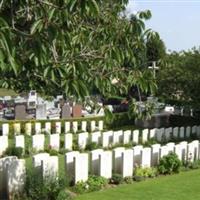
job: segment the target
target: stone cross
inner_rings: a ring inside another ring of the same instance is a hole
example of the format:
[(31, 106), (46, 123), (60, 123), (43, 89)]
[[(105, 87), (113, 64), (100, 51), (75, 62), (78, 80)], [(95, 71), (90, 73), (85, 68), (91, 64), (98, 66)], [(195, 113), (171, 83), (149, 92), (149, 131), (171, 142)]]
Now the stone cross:
[(153, 65), (148, 67), (148, 68), (153, 70), (153, 73), (155, 79), (156, 77), (156, 70), (160, 69), (159, 68), (159, 66), (156, 66), (156, 61), (153, 61), (152, 64)]

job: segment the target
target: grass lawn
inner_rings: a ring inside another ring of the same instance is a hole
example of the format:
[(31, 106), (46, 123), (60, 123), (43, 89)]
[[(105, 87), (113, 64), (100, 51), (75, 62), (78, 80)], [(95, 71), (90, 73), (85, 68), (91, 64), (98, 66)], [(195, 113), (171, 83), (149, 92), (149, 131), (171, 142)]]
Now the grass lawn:
[(183, 172), (177, 175), (167, 176), (149, 180), (142, 182), (129, 185), (122, 185), (118, 187), (97, 192), (91, 193), (86, 194), (78, 196), (75, 200), (195, 200), (200, 199), (200, 170), (192, 170), (194, 171)]
[(12, 90), (11, 90), (0, 88), (0, 97), (7, 96), (16, 96), (17, 94)]

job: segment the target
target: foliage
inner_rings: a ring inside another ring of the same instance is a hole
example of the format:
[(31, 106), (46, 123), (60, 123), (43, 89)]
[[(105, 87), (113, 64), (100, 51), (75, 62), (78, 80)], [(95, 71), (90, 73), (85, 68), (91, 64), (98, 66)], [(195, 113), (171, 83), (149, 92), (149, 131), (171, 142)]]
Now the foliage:
[(89, 191), (96, 191), (100, 190), (108, 184), (108, 182), (106, 178), (98, 176), (92, 175), (90, 176), (89, 177), (87, 183), (89, 187)]
[(77, 193), (81, 194), (83, 193), (96, 191), (100, 190), (108, 184), (108, 182), (106, 178), (98, 176), (92, 175), (91, 175), (86, 182), (82, 182), (82, 181), (77, 183), (73, 188), (73, 190)]
[(73, 186), (73, 191), (79, 194), (83, 194), (84, 193), (89, 192), (89, 187), (87, 183), (88, 182), (79, 181), (81, 182), (76, 183), (74, 187)]
[(124, 183), (128, 184), (132, 184), (133, 182), (133, 177), (129, 176), (131, 177), (125, 177), (124, 179)]
[(158, 169), (159, 173), (162, 174), (166, 174), (179, 173), (181, 165), (181, 161), (179, 160), (177, 155), (175, 153), (171, 152), (167, 155), (162, 157), (159, 162)]
[(62, 179), (53, 179), (49, 178), (43, 179), (43, 178), (39, 170), (35, 169), (28, 169), (27, 172), (25, 186), (24, 191), (26, 196), (28, 200), (42, 200), (40, 199), (47, 200), (57, 200), (57, 197), (62, 194), (59, 193), (65, 188), (65, 181)]
[(177, 52), (173, 52), (166, 56), (165, 61), (160, 65), (160, 69), (157, 76), (158, 80), (158, 95), (167, 102), (172, 103), (175, 105), (181, 106), (194, 107), (198, 108), (199, 106), (200, 94), (198, 89), (200, 85), (200, 78), (199, 74), (200, 70), (200, 48), (194, 48), (187, 51)]
[(56, 200), (71, 200), (72, 199), (68, 192), (65, 191), (67, 190), (63, 190), (61, 191), (60, 191), (58, 195)]
[(116, 184), (117, 185), (122, 184), (124, 180), (123, 179), (122, 175), (120, 174), (113, 174), (111, 179), (110, 180), (111, 185), (112, 184)]
[(156, 176), (157, 175), (157, 171), (156, 168), (144, 167), (145, 168), (139, 167), (137, 167), (134, 171), (134, 177), (141, 177), (148, 178), (148, 177), (152, 178)]
[(85, 150), (91, 151), (95, 149), (99, 148), (99, 146), (96, 142), (92, 142), (90, 141), (86, 146)]
[(150, 30), (146, 30), (144, 21), (149, 19), (152, 16), (150, 11), (139, 12), (129, 18), (122, 14), (129, 0), (121, 0), (117, 1), (113, 0), (89, 0), (49, 1), (43, 0), (17, 1), (9, 0), (1, 2), (0, 9), (0, 35), (0, 70), (1, 76), (0, 83), (0, 87), (13, 89), (18, 92), (35, 89), (40, 93), (48, 96), (51, 95), (63, 94), (65, 97), (74, 95), (76, 100), (83, 99), (90, 94), (100, 94), (104, 97), (109, 98), (115, 96), (122, 98), (126, 97), (133, 86), (139, 88), (141, 92), (147, 93), (155, 91), (156, 87), (151, 71), (147, 69), (148, 61), (146, 53), (147, 45), (151, 45), (148, 41), (154, 35), (159, 35)]
[(23, 155), (23, 148), (21, 147), (16, 147), (10, 146), (12, 147), (8, 147), (5, 152), (5, 155), (10, 156), (15, 156), (19, 158), (21, 158)]

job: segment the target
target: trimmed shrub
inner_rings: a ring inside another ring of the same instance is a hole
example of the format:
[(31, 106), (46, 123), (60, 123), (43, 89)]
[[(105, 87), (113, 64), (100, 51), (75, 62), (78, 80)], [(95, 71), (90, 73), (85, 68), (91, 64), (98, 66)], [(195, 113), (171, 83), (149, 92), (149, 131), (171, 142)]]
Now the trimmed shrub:
[(97, 143), (93, 142), (89, 142), (86, 146), (85, 150), (91, 151), (98, 148), (99, 147)]
[(124, 183), (128, 184), (132, 184), (133, 182), (133, 177), (128, 176), (130, 177), (125, 177), (124, 179)]
[(108, 182), (106, 178), (99, 176), (92, 175), (88, 178), (87, 182), (82, 182), (82, 181), (77, 183), (73, 188), (73, 190), (77, 193), (81, 194), (89, 192), (98, 191), (100, 190), (108, 184)]
[(16, 157), (21, 158), (23, 154), (23, 148), (21, 147), (8, 147), (5, 152), (5, 155), (10, 156), (18, 156)]
[(110, 180), (111, 185), (112, 184), (116, 184), (117, 185), (122, 184), (124, 180), (121, 174), (113, 174), (111, 179)]
[(99, 176), (91, 175), (93, 176), (90, 176), (87, 182), (87, 183), (89, 187), (89, 191), (96, 191), (100, 190), (108, 184), (108, 182), (106, 178)]
[(158, 172), (161, 174), (166, 174), (179, 173), (181, 165), (181, 161), (179, 160), (177, 155), (174, 153), (172, 152), (162, 158), (160, 160), (158, 167)]
[(134, 179), (137, 181), (144, 180), (142, 179), (149, 178), (153, 178), (153, 177), (157, 176), (157, 172), (156, 168), (146, 167), (145, 168), (137, 167), (134, 171)]

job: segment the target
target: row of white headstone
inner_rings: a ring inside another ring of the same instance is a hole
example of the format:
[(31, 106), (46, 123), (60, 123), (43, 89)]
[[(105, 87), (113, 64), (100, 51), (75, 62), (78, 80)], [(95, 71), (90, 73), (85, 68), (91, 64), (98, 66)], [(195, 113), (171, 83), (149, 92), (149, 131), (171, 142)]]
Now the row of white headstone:
[(180, 139), (189, 138), (193, 135), (194, 135), (199, 138), (200, 136), (200, 126), (196, 126), (197, 125), (190, 127), (191, 126), (183, 127), (177, 127), (171, 128), (173, 127), (166, 128), (162, 128), (148, 129), (144, 129), (142, 132), (142, 143), (144, 143), (148, 141), (150, 139), (154, 139), (158, 142), (166, 141), (164, 142), (166, 142), (172, 139)]
[[(195, 140), (189, 143), (184, 141), (177, 144), (173, 143), (169, 143), (163, 146), (159, 144), (155, 144), (150, 147), (144, 147), (144, 149), (142, 145), (137, 145), (130, 149), (126, 149), (123, 147), (119, 147), (112, 150), (114, 151), (105, 151), (102, 149), (98, 149), (94, 150), (89, 153), (81, 153), (77, 151), (69, 152), (65, 154), (65, 173), (68, 180), (72, 180), (75, 184), (80, 181), (87, 181), (89, 173), (95, 175), (104, 177), (108, 179), (111, 178), (113, 173), (117, 173), (122, 175), (123, 177), (127, 177), (132, 176), (135, 168), (138, 167), (150, 167), (157, 166), (160, 160), (163, 156), (167, 155), (171, 152), (175, 152), (181, 161), (188, 161), (192, 162), (200, 159), (200, 144), (198, 140)], [(3, 191), (7, 191), (11, 194), (17, 190), (21, 189), (24, 183), (25, 171), (25, 160), (21, 160), (14, 157), (6, 157), (0, 159), (0, 195)], [(38, 169), (39, 169), (43, 178), (54, 178), (58, 177), (59, 169), (59, 163), (58, 156), (51, 156), (47, 153), (40, 153), (33, 156), (33, 166)]]
[[(40, 134), (44, 132), (50, 134), (52, 131), (52, 123), (50, 122), (45, 122), (44, 128), (42, 128), (42, 126), (41, 122), (38, 122), (34, 123), (34, 126), (31, 122), (27, 122), (25, 125), (25, 133), (29, 135), (36, 134)], [(76, 133), (78, 131), (79, 123), (80, 122), (76, 121), (71, 122), (67, 121), (68, 122), (64, 122), (64, 133), (67, 133), (72, 131)], [(102, 131), (103, 129), (103, 124), (104, 126), (103, 120), (98, 121), (98, 125), (96, 122), (97, 121), (92, 120), (91, 122), (90, 120), (90, 126), (89, 128), (91, 132), (95, 131), (96, 130)], [(2, 135), (8, 135), (10, 131), (10, 128), (11, 124), (7, 123), (3, 123), (2, 126)], [(12, 124), (14, 133), (16, 135), (21, 133), (21, 125), (19, 122)], [(55, 122), (55, 133), (56, 133), (60, 134), (62, 131), (62, 123), (60, 122)], [(86, 121), (81, 121), (81, 131), (87, 131), (88, 126), (88, 122)]]
[[(139, 130), (133, 130), (135, 131), (127, 130), (125, 131), (120, 130), (116, 131), (109, 131), (103, 132), (97, 131), (90, 134), (87, 132), (80, 133), (76, 135), (78, 138), (77, 142), (80, 149), (85, 149), (87, 144), (90, 142), (93, 142), (104, 148), (110, 147), (119, 144), (126, 144), (131, 143), (139, 144)], [(158, 142), (162, 142), (162, 140), (169, 141), (172, 137), (181, 139), (188, 138), (194, 133), (198, 138), (200, 135), (200, 131), (199, 126), (194, 126), (192, 127), (186, 127), (186, 129), (183, 127), (168, 128), (164, 129), (165, 128), (155, 129), (146, 129), (142, 130), (141, 139), (142, 137), (142, 143), (146, 142), (150, 139), (154, 139)], [(32, 148), (37, 151), (44, 150), (45, 140), (45, 134), (37, 134), (32, 136)], [(49, 147), (56, 150), (60, 150), (60, 134), (56, 133), (49, 136), (50, 138)], [(64, 148), (67, 150), (72, 150), (73, 142), (73, 138), (76, 137), (71, 133), (67, 133), (64, 137)], [(4, 151), (8, 148), (8, 136), (0, 136), (0, 155), (2, 155)], [(15, 135), (15, 146), (25, 148), (25, 139), (24, 135)]]

